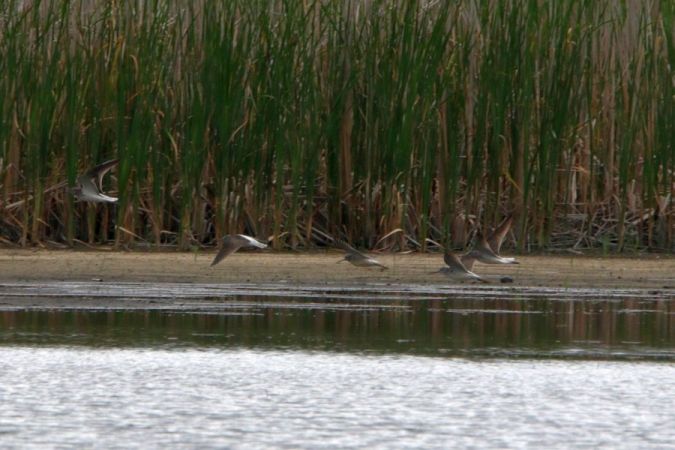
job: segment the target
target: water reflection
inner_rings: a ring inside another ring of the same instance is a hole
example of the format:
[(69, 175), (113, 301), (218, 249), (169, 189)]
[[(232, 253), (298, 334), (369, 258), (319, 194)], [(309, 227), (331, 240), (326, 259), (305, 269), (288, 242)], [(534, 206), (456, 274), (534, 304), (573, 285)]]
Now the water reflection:
[(24, 310), (0, 312), (0, 341), (4, 344), (119, 346), (230, 346), (385, 352), (439, 355), (616, 358), (675, 359), (675, 303), (667, 300), (555, 301), (544, 299), (503, 300), (451, 299), (442, 300), (350, 303), (342, 301), (297, 299), (273, 301), (268, 297), (240, 297), (229, 303), (217, 302), (217, 309), (204, 306), (190, 310)]

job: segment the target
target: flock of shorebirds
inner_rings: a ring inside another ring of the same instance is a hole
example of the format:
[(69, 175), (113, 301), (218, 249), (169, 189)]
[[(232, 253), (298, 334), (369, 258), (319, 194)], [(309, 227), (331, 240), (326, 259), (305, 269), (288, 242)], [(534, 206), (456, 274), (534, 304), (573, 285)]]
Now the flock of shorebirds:
[[(499, 253), (504, 239), (512, 225), (513, 217), (508, 215), (487, 237), (477, 232), (476, 244), (472, 250), (462, 255), (458, 255), (450, 250), (444, 250), (444, 261), (447, 266), (434, 273), (441, 273), (451, 278), (459, 280), (473, 280), (487, 283), (489, 281), (472, 271), (475, 262), (487, 264), (519, 264), (514, 258), (502, 257)], [(240, 234), (223, 236), (221, 248), (211, 264), (212, 267), (229, 255), (242, 248), (267, 248), (266, 244), (250, 236)], [(346, 261), (358, 267), (370, 267), (384, 270), (388, 268), (372, 257), (358, 251), (345, 242), (335, 241), (336, 246), (346, 252), (344, 258), (337, 262)], [(514, 281), (509, 277), (501, 277), (501, 282), (509, 282)]]
[[(476, 243), (471, 251), (461, 255), (457, 254), (447, 248), (444, 253), (444, 261), (447, 266), (434, 273), (441, 273), (451, 278), (459, 280), (473, 280), (483, 282), (489, 281), (473, 272), (474, 263), (479, 262), (485, 264), (519, 264), (514, 258), (503, 257), (499, 254), (503, 242), (512, 225), (513, 217), (508, 215), (488, 236), (479, 231), (476, 237)], [(118, 199), (104, 194), (102, 190), (102, 180), (105, 174), (118, 164), (118, 160), (114, 159), (103, 163), (94, 167), (77, 177), (76, 186), (68, 188), (78, 201), (105, 203), (116, 203)], [(214, 266), (241, 248), (268, 248), (266, 244), (252, 237), (242, 234), (223, 236), (221, 247), (210, 266)], [(388, 268), (372, 257), (360, 252), (345, 242), (335, 241), (335, 246), (345, 251), (345, 257), (337, 262), (346, 261), (358, 267), (374, 267), (384, 270)], [(513, 280), (509, 277), (502, 277), (501, 282), (509, 282)]]

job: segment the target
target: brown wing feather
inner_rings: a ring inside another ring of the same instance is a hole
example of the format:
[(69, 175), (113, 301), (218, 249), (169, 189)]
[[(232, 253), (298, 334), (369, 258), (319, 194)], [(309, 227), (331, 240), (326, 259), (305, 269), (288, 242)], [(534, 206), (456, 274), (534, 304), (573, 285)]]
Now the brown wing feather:
[(462, 256), (460, 260), (464, 266), (467, 270), (471, 271), (473, 267), (476, 260), (476, 258), (470, 253), (463, 255)]
[(358, 256), (362, 258), (367, 259), (368, 257), (364, 254), (360, 252), (344, 241), (340, 240), (336, 240), (335, 243), (336, 247), (337, 247), (341, 249), (350, 254)]
[(467, 269), (457, 255), (451, 251), (447, 250), (444, 255), (444, 261), (448, 267), (452, 269), (457, 270), (464, 272), (467, 272)]
[(487, 238), (488, 243), (492, 250), (498, 255), (504, 239), (511, 227), (513, 222), (513, 215), (507, 216)]
[(498, 257), (496, 253), (492, 248), (485, 237), (480, 233), (477, 237), (477, 241), (474, 250), (482, 253), (487, 256)]
[(217, 264), (221, 261), (226, 257), (235, 252), (240, 248), (248, 242), (246, 240), (236, 235), (226, 235), (222, 240), (222, 245), (219, 251), (211, 264), (212, 267)]
[(96, 184), (99, 189), (102, 189), (102, 179), (105, 174), (115, 166), (119, 163), (119, 159), (114, 159), (102, 163), (88, 170), (84, 175), (92, 179), (96, 178)]

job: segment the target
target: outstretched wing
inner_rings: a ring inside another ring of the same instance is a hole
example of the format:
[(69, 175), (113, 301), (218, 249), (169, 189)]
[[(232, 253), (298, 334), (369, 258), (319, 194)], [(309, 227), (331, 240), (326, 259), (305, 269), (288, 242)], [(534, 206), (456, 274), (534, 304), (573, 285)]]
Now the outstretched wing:
[(212, 267), (217, 264), (221, 261), (226, 257), (235, 252), (243, 246), (248, 244), (248, 241), (244, 238), (238, 235), (226, 235), (222, 240), (222, 244), (220, 249), (216, 256), (211, 264)]
[(473, 268), (476, 258), (470, 251), (469, 253), (462, 255), (460, 260), (467, 270), (471, 271)]
[(252, 237), (246, 235), (240, 234), (239, 234), (235, 236), (239, 238), (240, 238), (243, 242), (242, 246), (247, 247), (251, 247), (260, 248), (262, 249), (267, 248), (267, 245), (263, 243)]
[(490, 245), (488, 241), (484, 235), (479, 231), (476, 237), (476, 243), (474, 247), (474, 251), (477, 251), (483, 254), (484, 257), (494, 258), (498, 257), (496, 253)]
[(368, 259), (368, 256), (360, 252), (344, 241), (335, 239), (335, 243), (336, 247), (341, 249), (350, 254), (359, 256), (365, 259)]
[(345, 259), (354, 265), (362, 267), (377, 266), (383, 269), (388, 269), (388, 268), (373, 258), (365, 254), (360, 252), (345, 242), (340, 240), (335, 240), (335, 245), (346, 252)]
[(453, 252), (447, 249), (444, 255), (444, 261), (448, 267), (454, 270), (461, 272), (468, 272), (467, 268), (464, 265), (458, 256)]
[(513, 221), (513, 214), (507, 216), (488, 237), (487, 240), (488, 244), (495, 254), (499, 254), (502, 244), (506, 236), (512, 225)]
[(495, 253), (488, 243), (484, 236), (479, 233), (477, 237), (477, 242), (472, 251), (467, 254), (467, 258), (471, 257), (485, 264), (520, 264), (513, 258), (504, 258)]
[(88, 170), (84, 175), (90, 179), (96, 179), (96, 183), (97, 189), (102, 190), (102, 179), (104, 175), (119, 163), (119, 159), (114, 159), (102, 163)]
[[(451, 270), (451, 271), (462, 274), (467, 278), (483, 282), (488, 284), (488, 281), (466, 268), (461, 259), (454, 253), (448, 250), (444, 255), (444, 260), (445, 262)], [(473, 264), (473, 261), (470, 262)]]

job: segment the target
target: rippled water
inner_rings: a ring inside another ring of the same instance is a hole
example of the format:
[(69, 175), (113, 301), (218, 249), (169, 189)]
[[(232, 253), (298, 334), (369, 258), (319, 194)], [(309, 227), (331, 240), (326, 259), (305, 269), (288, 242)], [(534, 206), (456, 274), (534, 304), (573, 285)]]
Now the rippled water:
[(675, 367), (671, 364), (542, 360), (476, 360), (398, 356), (370, 356), (346, 353), (207, 349), (159, 350), (135, 349), (28, 348), (0, 348), (0, 434), (4, 448), (24, 448), (27, 442), (37, 446), (107, 448), (195, 448), (236, 447), (335, 448), (370, 447), (393, 448), (502, 447), (556, 447), (667, 448), (675, 441), (674, 412)]
[(642, 291), (604, 294), (588, 290), (558, 294), (518, 290), (424, 289), (406, 291), (392, 286), (357, 290), (342, 287), (289, 289), (284, 297), (273, 297), (273, 288), (220, 286), (116, 286), (57, 284), (45, 287), (17, 284), (0, 288), (0, 447), (5, 448), (369, 448), (484, 448), (543, 447), (671, 448), (675, 438), (675, 302), (671, 296)]

